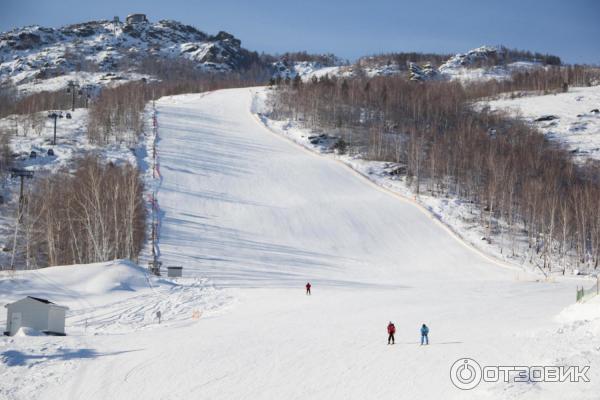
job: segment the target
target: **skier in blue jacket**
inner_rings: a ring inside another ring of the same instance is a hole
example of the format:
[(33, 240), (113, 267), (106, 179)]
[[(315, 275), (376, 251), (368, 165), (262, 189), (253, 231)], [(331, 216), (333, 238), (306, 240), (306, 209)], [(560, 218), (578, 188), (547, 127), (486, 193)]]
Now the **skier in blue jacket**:
[(427, 345), (429, 344), (428, 339), (429, 328), (425, 325), (427, 324), (423, 324), (420, 330), (421, 334), (421, 345), (425, 344)]

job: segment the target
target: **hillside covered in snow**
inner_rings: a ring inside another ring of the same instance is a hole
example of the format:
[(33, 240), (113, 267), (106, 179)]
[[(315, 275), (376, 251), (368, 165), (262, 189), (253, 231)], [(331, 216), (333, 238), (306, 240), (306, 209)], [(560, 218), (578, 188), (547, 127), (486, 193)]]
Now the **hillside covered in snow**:
[(247, 66), (256, 58), (256, 54), (241, 48), (241, 41), (229, 33), (221, 32), (215, 35), (209, 35), (191, 26), (172, 20), (162, 20), (155, 22), (144, 19), (137, 21), (122, 22), (104, 20), (87, 22), (55, 28), (48, 28), (35, 25), (16, 29), (0, 34), (0, 84), (10, 82), (18, 86), (29, 84), (29, 91), (36, 91), (35, 83), (65, 75), (79, 73), (87, 73), (82, 79), (95, 83), (104, 84), (113, 81), (142, 78), (134, 73), (148, 57), (172, 61), (184, 60), (194, 64), (198, 70), (217, 72), (223, 72), (239, 70)]
[(346, 78), (363, 76), (368, 77), (404, 75), (415, 81), (457, 79), (464, 82), (508, 79), (512, 73), (562, 64), (559, 57), (509, 49), (502, 46), (484, 46), (454, 55), (414, 53), (392, 53), (362, 57), (351, 64), (331, 54), (286, 53), (279, 55), (258, 54), (243, 48), (239, 39), (224, 31), (212, 36), (192, 26), (172, 20), (149, 21), (143, 14), (134, 14), (133, 18), (91, 21), (54, 28), (35, 25), (15, 29), (0, 34), (0, 86), (8, 84), (16, 85), (21, 94), (64, 89), (71, 80), (92, 89), (132, 81), (156, 79), (158, 72), (167, 69), (165, 64), (181, 64), (197, 72), (225, 74), (255, 68), (254, 77), (264, 83), (271, 77), (273, 81), (293, 80), (297, 75), (305, 81), (333, 76)]
[(584, 162), (589, 159), (600, 160), (600, 86), (573, 88), (567, 92), (550, 95), (527, 96), (512, 98), (508, 97), (480, 103), (493, 109), (506, 111), (515, 116), (523, 119), (543, 132), (548, 139), (559, 142), (565, 145), (577, 160)]
[(525, 51), (512, 50), (502, 46), (482, 46), (463, 53), (451, 55), (419, 53), (392, 53), (362, 57), (352, 64), (345, 64), (340, 62), (334, 65), (309, 60), (303, 61), (288, 61), (284, 60), (273, 64), (275, 69), (274, 78), (293, 79), (299, 75), (304, 81), (320, 78), (326, 75), (344, 78), (364, 76), (370, 78), (380, 76), (406, 75), (413, 81), (438, 80), (459, 80), (465, 82), (477, 82), (489, 80), (505, 80), (510, 78), (512, 73), (543, 68), (550, 65), (555, 66), (561, 65), (561, 59), (555, 56)]

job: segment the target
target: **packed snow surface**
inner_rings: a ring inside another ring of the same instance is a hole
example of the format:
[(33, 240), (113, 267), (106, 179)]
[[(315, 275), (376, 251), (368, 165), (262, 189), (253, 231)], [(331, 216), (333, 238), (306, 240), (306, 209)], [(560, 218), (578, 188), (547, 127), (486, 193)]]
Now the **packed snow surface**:
[[(157, 101), (161, 181), (158, 196), (162, 216), (160, 254), (165, 265), (183, 265), (185, 277), (179, 281), (146, 277), (142, 269), (126, 262), (57, 268), (20, 274), (0, 280), (1, 301), (8, 302), (34, 292), (71, 307), (67, 320), (68, 337), (8, 337), (0, 339), (0, 398), (33, 399), (71, 398), (76, 399), (365, 399), (596, 398), (600, 383), (598, 322), (557, 320), (556, 316), (575, 300), (575, 281), (546, 282), (484, 256), (454, 237), (443, 225), (413, 203), (379, 187), (332, 158), (319, 156), (266, 129), (252, 112), (255, 89), (233, 89), (204, 94), (169, 97)], [(589, 383), (484, 383), (469, 393), (453, 387), (449, 377), (450, 365), (460, 357), (472, 357), (484, 365), (592, 365)], [(397, 324), (396, 344), (388, 347), (385, 327), (390, 320)], [(429, 324), (431, 346), (418, 345), (420, 324)], [(160, 309), (165, 320), (160, 326), (152, 317)], [(306, 281), (312, 282), (312, 296), (303, 294)]]

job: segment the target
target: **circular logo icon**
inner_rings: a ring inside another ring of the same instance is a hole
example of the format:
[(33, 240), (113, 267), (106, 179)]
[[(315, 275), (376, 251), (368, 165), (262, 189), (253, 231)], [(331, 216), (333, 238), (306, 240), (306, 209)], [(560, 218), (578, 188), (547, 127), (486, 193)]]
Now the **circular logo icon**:
[(450, 377), (453, 384), (458, 388), (462, 390), (470, 390), (476, 387), (480, 382), (482, 378), (482, 370), (480, 365), (475, 360), (468, 358), (462, 358), (453, 363), (450, 372)]

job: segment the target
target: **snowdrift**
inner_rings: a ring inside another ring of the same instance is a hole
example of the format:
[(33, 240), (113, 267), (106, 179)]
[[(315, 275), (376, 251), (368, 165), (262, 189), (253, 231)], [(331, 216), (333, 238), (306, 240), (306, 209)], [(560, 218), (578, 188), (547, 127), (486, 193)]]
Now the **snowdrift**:
[(26, 296), (32, 296), (45, 298), (58, 304), (65, 305), (71, 308), (79, 308), (82, 302), (91, 302), (98, 306), (102, 303), (115, 301), (119, 298), (131, 296), (131, 292), (148, 289), (150, 282), (154, 285), (173, 285), (172, 283), (152, 277), (147, 277), (145, 269), (127, 260), (118, 260), (111, 262), (53, 267), (44, 269), (27, 271), (18, 271), (13, 278), (5, 274), (0, 281), (0, 302), (5, 303), (14, 301)]

